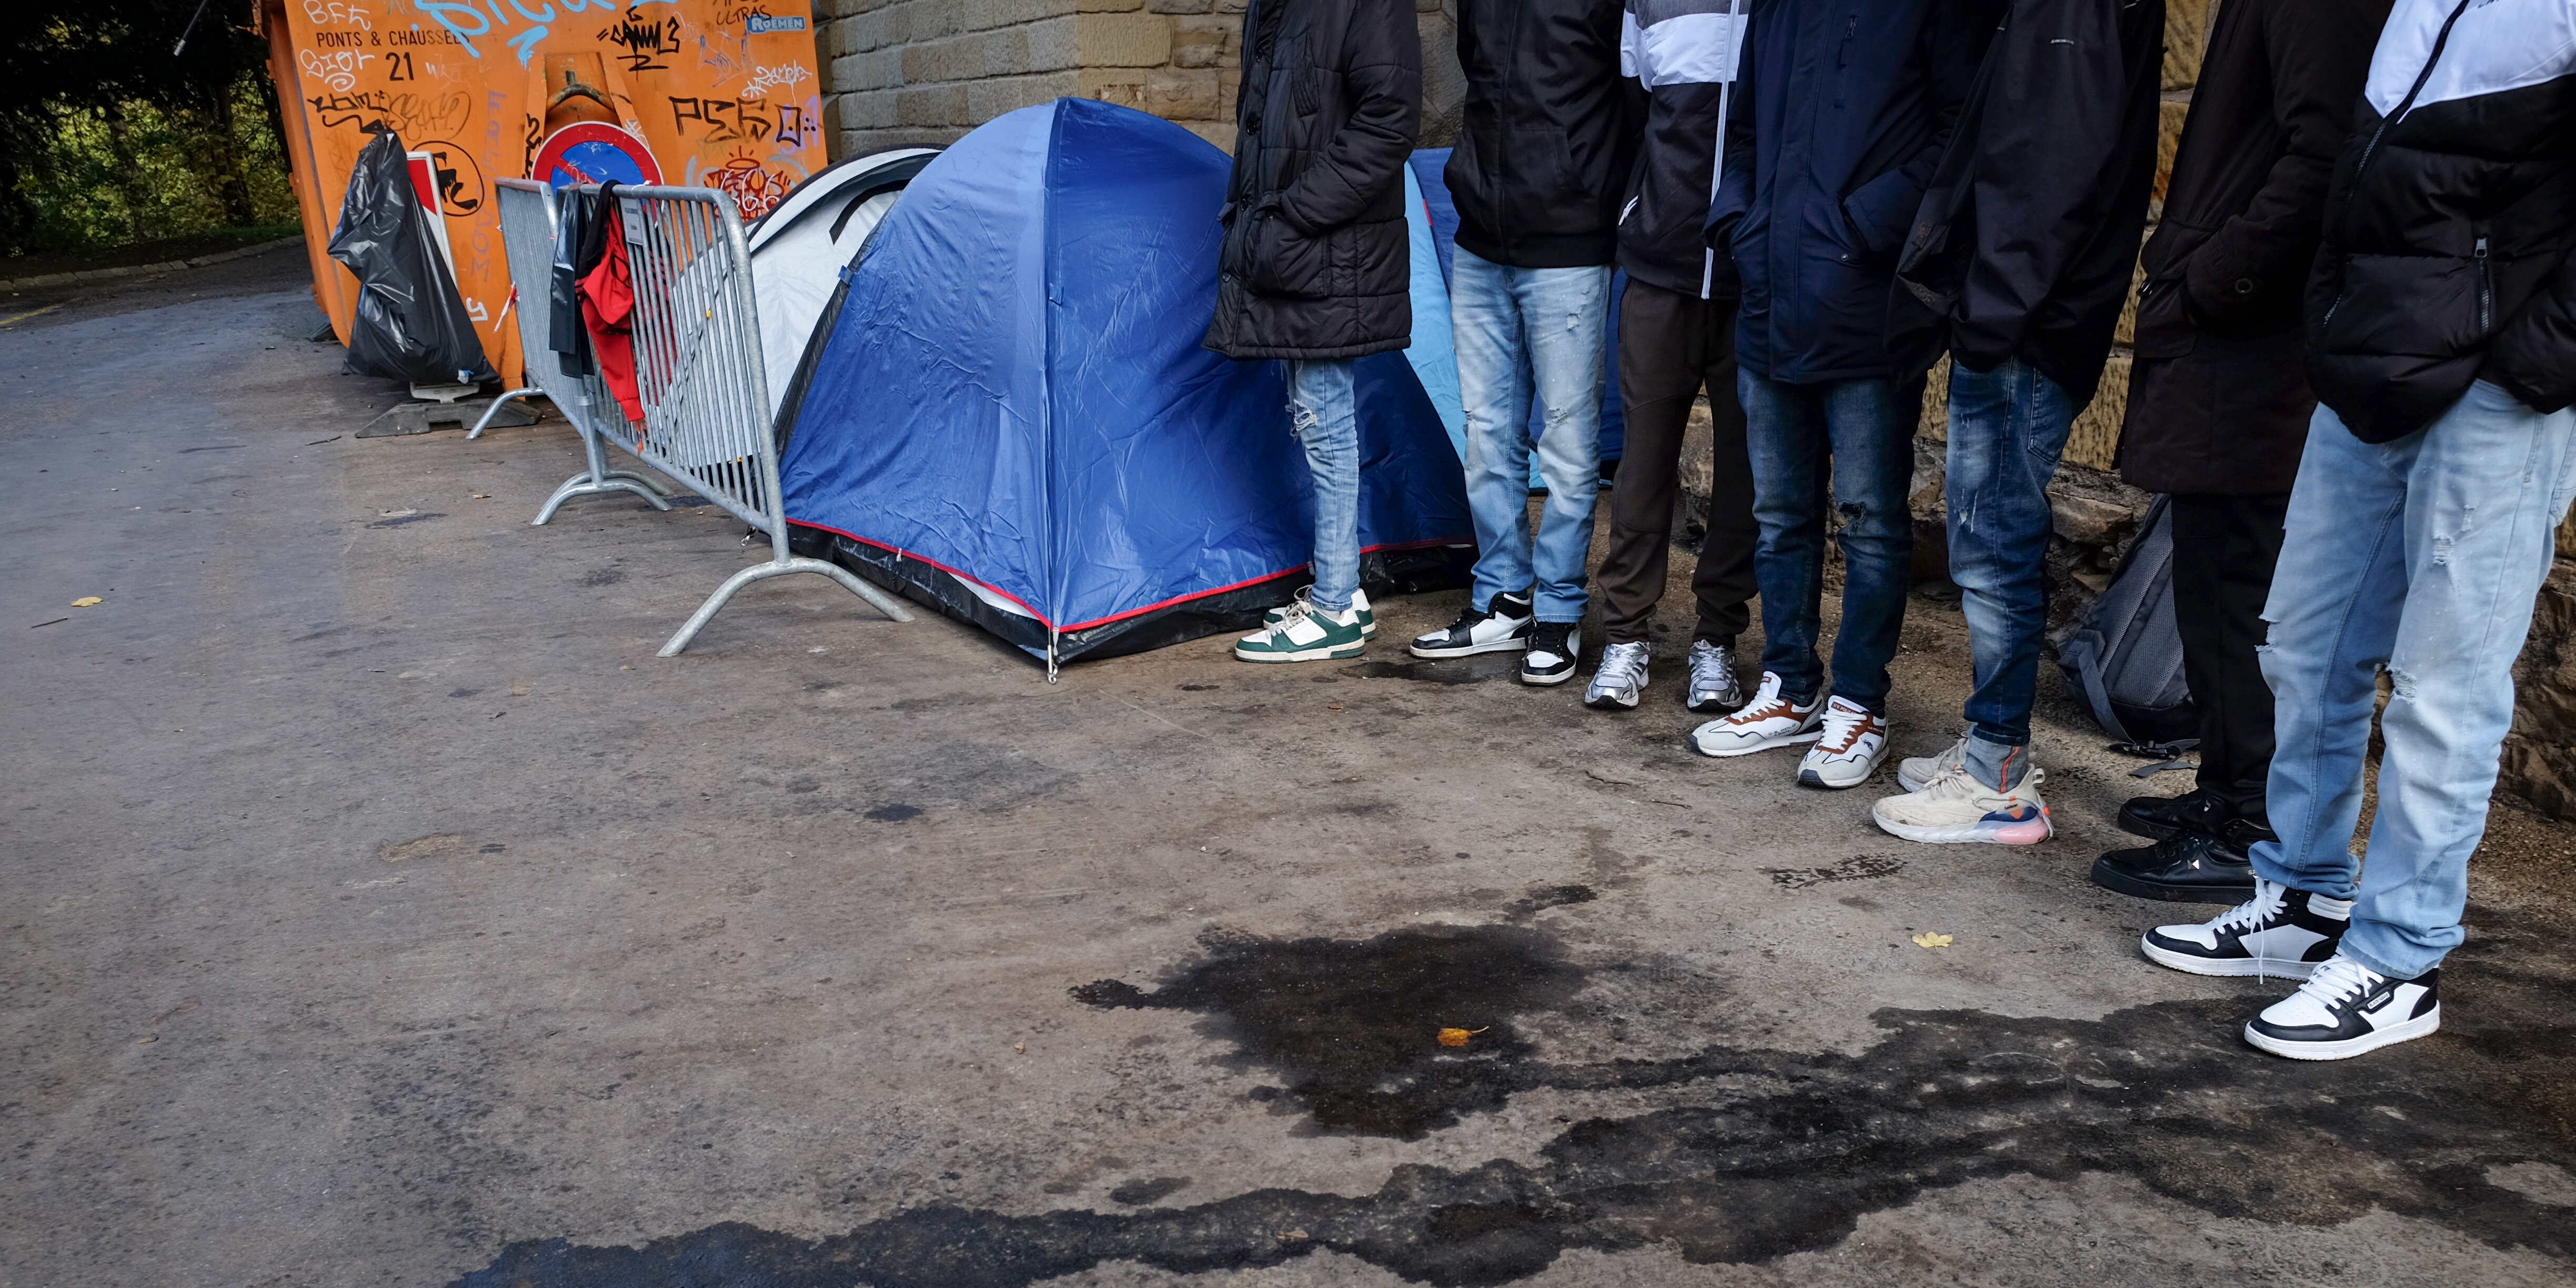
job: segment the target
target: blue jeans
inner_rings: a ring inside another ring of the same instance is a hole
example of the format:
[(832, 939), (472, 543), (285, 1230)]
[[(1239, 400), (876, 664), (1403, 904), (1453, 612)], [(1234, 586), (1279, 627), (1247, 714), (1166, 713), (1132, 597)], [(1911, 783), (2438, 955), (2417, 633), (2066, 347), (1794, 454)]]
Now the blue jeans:
[(1974, 737), (1990, 744), (2016, 748), (2027, 744), (2046, 619), (2045, 558), (2053, 528), (2046, 486), (2055, 473), (2077, 410), (2067, 392), (2027, 363), (2010, 359), (1986, 374), (1954, 366), (1950, 378), (1945, 491), (1951, 577), (1963, 592), (1963, 611), (1970, 633), (1974, 687), (1963, 711)]
[(1765, 634), (1763, 669), (1781, 676), (1784, 696), (1803, 706), (1818, 695), (1825, 675), (1817, 653), (1829, 490), (1844, 523), (1837, 539), (1847, 561), (1842, 618), (1833, 654), (1832, 693), (1883, 714), (1890, 686), (1887, 665), (1897, 651), (1908, 586), (1912, 533), (1908, 504), (1918, 407), (1902, 406), (1896, 387), (1888, 380), (1860, 380), (1811, 385), (1784, 384), (1740, 370), (1737, 387), (1746, 418), (1758, 534), (1754, 561)]
[[(2467, 863), (2480, 841), (2516, 696), (2511, 671), (2531, 624), (2535, 598), (2553, 563), (2554, 533), (2576, 491), (2576, 409), (2541, 415), (2492, 384), (2480, 382), (2429, 428), (2383, 445), (2361, 443), (2325, 406), (2315, 412), (2286, 518), (2284, 545), (2263, 615), (2270, 627), (2261, 667), (2275, 698), (2276, 747), (2266, 794), (2277, 841), (2256, 844), (2251, 855), (2259, 876), (2313, 893), (2356, 900), (2342, 948), (2383, 976), (2413, 978), (2433, 968), (2461, 941)], [(2358, 819), (2377, 672), (2385, 665), (2395, 689), (2380, 719), (2385, 746), (2366, 864), (2348, 852)]]
[[(1474, 579), (1473, 606), (1482, 612), (1496, 594), (1535, 587), (1536, 619), (1545, 622), (1579, 623), (1587, 602), (1587, 573), (1599, 480), (1599, 417), (1607, 371), (1606, 326), (1612, 267), (1522, 268), (1496, 265), (1458, 247), (1454, 253), (1451, 311), (1461, 393), (1466, 415), (1464, 468), (1468, 498), (1480, 551)], [(1545, 409), (1545, 425), (1535, 444), (1541, 477), (1548, 490), (1535, 543), (1527, 527), (1531, 442), (1528, 426), (1533, 395)]]
[(1336, 613), (1348, 609), (1358, 588), (1361, 557), (1358, 532), (1359, 458), (1354, 387), (1354, 361), (1347, 359), (1289, 361), (1291, 432), (1301, 440), (1312, 476), (1316, 518), (1311, 599), (1316, 607)]

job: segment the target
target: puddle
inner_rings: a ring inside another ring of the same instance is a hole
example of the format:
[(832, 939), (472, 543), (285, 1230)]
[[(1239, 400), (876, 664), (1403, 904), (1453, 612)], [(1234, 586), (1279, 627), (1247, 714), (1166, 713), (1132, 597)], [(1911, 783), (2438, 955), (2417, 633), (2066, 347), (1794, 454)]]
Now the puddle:
[[(1364, 941), (1329, 939), (1272, 940), (1215, 932), (1201, 939), (1207, 955), (1149, 993), (1116, 979), (1074, 987), (1073, 998), (1093, 1006), (1197, 1011), (1238, 1044), (1245, 1061), (1278, 1070), (1287, 1086), (1266, 1091), (1300, 1100), (1321, 1127), (1411, 1140), (1456, 1122), (1459, 1112), (1498, 1107), (1517, 1083), (1511, 1070), (1534, 1050), (1512, 1027), (1512, 1016), (1560, 1007), (1581, 988), (1583, 973), (1561, 959), (1553, 940), (1536, 932), (1495, 926), (1430, 926), (1393, 931)], [(1445, 1049), (1437, 1039), (1442, 1028), (1471, 1031), (1467, 1045)]]

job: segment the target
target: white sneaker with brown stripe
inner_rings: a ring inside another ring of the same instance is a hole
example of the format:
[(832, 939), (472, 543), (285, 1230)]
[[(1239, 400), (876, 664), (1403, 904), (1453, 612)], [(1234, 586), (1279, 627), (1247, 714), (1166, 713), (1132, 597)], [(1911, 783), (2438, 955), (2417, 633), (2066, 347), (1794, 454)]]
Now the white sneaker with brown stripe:
[(1829, 789), (1843, 789), (1859, 785), (1869, 779), (1888, 754), (1888, 728), (1884, 717), (1838, 696), (1829, 700), (1824, 713), (1819, 741), (1804, 754), (1797, 779), (1804, 786)]
[(1688, 737), (1689, 746), (1702, 754), (1717, 757), (1735, 757), (1773, 748), (1814, 741), (1818, 738), (1824, 702), (1816, 699), (1801, 707), (1781, 696), (1782, 679), (1767, 670), (1752, 701), (1728, 716), (1699, 726)]

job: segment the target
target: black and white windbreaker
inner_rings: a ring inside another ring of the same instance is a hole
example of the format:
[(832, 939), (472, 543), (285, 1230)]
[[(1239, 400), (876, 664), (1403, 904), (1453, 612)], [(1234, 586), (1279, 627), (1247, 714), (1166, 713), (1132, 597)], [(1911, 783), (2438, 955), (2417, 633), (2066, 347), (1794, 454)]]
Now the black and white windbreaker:
[(1728, 256), (1710, 250), (1703, 231), (1714, 190), (1716, 156), (1752, 6), (1751, 0), (1626, 0), (1621, 43), (1621, 74), (1637, 79), (1648, 94), (1645, 134), (1634, 165), (1618, 227), (1618, 262), (1633, 279), (1700, 298), (1731, 297), (1736, 293), (1734, 266)]
[(2316, 393), (2363, 441), (2388, 442), (2422, 428), (2442, 415), (2477, 378), (2492, 381), (2538, 411), (2556, 411), (2576, 397), (2576, 89), (2576, 0), (2397, 0), (2374, 54), (2354, 130), (2329, 187), (2323, 245), (2311, 278), (2306, 312), (2309, 368)]

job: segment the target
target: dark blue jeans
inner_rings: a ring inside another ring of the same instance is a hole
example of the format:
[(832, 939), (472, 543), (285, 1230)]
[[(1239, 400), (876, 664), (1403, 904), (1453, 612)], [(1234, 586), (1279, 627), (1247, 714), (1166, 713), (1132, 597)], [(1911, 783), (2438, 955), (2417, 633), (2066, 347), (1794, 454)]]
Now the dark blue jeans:
[(1954, 366), (1950, 379), (1946, 494), (1951, 576), (1963, 591), (1963, 610), (1971, 635), (1974, 688), (1963, 710), (1975, 738), (2007, 747), (2027, 745), (2046, 618), (2045, 558), (2052, 531), (2052, 511), (2045, 490), (2059, 463), (2077, 409), (2066, 391), (2025, 362), (2011, 360), (1984, 374)]
[(1843, 519), (1838, 539), (1847, 564), (1841, 619), (1832, 662), (1832, 693), (1874, 712), (1884, 712), (1890, 684), (1887, 666), (1897, 650), (1906, 597), (1912, 537), (1908, 500), (1919, 406), (1904, 406), (1897, 385), (1881, 379), (1792, 386), (1740, 371), (1739, 394), (1747, 419), (1747, 446), (1755, 485), (1756, 571), (1765, 636), (1764, 669), (1781, 677), (1784, 696), (1801, 705), (1817, 697), (1826, 675), (1817, 655), (1828, 499)]

